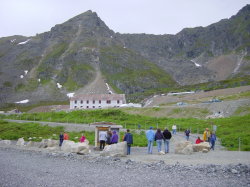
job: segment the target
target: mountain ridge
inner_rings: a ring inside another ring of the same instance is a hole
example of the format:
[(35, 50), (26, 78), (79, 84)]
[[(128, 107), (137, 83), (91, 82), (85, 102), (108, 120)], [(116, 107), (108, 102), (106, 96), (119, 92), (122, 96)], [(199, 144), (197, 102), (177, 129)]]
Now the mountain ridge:
[[(224, 19), (217, 23), (212, 24), (206, 27), (186, 28), (174, 35), (122, 34), (113, 32), (96, 14), (90, 10), (72, 18), (61, 24), (57, 24), (49, 31), (32, 37), (14, 36), (0, 38), (0, 104), (10, 103), (29, 98), (34, 103), (41, 101), (63, 101), (67, 100), (66, 94), (85, 87), (95, 80), (98, 72), (102, 74), (103, 82), (107, 82), (118, 93), (143, 95), (144, 93), (187, 85), (231, 79), (235, 76), (249, 76), (250, 72), (249, 56), (250, 48), (250, 4), (240, 10), (238, 14), (228, 19)], [(57, 84), (63, 87), (58, 89)], [(28, 70), (27, 75), (23, 72)]]

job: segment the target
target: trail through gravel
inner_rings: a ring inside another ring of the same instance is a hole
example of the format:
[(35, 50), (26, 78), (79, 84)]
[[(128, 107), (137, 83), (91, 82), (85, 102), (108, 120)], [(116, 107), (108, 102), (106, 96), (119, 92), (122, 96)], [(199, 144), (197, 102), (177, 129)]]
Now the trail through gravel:
[(5, 187), (16, 187), (23, 186), (27, 187), (42, 186), (46, 187), (91, 186), (172, 186), (250, 186), (250, 166), (245, 164), (229, 165), (217, 165), (213, 164), (193, 165), (184, 165), (177, 163), (170, 165), (162, 161), (147, 163), (135, 162), (128, 158), (124, 159), (108, 157), (98, 157), (82, 156), (74, 154), (64, 153), (54, 153), (31, 151), (2, 147), (0, 150), (0, 186)]

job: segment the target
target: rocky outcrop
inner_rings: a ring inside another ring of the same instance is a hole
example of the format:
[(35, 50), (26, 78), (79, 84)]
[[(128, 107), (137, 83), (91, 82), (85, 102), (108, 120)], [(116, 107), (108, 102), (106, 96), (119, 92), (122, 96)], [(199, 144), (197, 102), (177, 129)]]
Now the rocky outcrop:
[(99, 154), (102, 156), (126, 156), (127, 154), (127, 142), (120, 142), (120, 143), (108, 145), (106, 145), (102, 152)]

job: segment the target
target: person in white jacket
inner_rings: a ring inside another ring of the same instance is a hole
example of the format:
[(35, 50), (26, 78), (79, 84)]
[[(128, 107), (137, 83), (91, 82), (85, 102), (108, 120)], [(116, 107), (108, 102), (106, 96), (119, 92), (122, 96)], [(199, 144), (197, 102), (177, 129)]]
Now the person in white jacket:
[(100, 146), (100, 150), (103, 150), (105, 146), (105, 144), (107, 137), (107, 132), (105, 131), (100, 131), (99, 134), (99, 140)]

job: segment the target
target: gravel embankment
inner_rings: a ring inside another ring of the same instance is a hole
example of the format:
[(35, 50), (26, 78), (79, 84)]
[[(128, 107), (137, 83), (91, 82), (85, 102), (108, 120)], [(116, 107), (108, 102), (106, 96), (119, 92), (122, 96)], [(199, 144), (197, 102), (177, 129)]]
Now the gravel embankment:
[(15, 187), (23, 186), (27, 187), (40, 186), (59, 187), (68, 186), (143, 186), (250, 186), (250, 165), (241, 164), (227, 165), (204, 164), (196, 165), (184, 165), (177, 162), (174, 164), (167, 164), (163, 161), (150, 162), (146, 163), (132, 161), (128, 158), (119, 158), (92, 156), (84, 156), (68, 153), (56, 152), (58, 153), (51, 153), (44, 151), (35, 151), (18, 149), (7, 147), (0, 147), (0, 186), (5, 187)]

